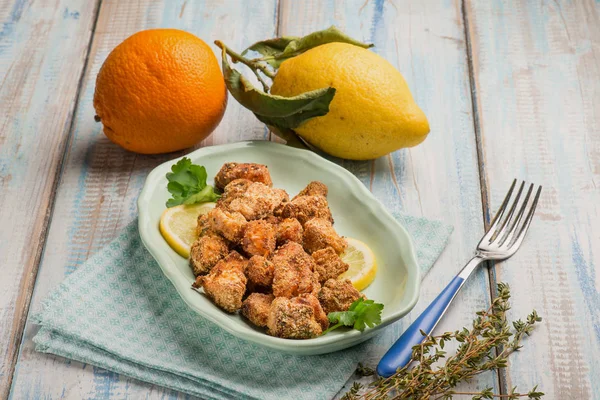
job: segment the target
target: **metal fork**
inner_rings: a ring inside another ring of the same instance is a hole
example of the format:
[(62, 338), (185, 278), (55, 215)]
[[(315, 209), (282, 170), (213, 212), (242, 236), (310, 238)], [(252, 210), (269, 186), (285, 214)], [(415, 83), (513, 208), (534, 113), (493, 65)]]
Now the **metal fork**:
[(534, 213), (543, 187), (539, 186), (532, 201), (531, 196), (534, 189), (534, 184), (530, 185), (524, 199), (520, 202), (526, 182), (521, 183), (515, 197), (511, 203), (511, 198), (518, 182), (515, 178), (500, 208), (497, 212), (489, 229), (479, 243), (474, 256), (428, 307), (409, 327), (382, 358), (377, 368), (378, 374), (383, 377), (388, 377), (394, 374), (398, 368), (404, 367), (412, 361), (412, 347), (421, 343), (425, 338), (420, 331), (430, 335), (467, 279), (482, 262), (489, 260), (504, 260), (514, 255), (522, 243), (533, 218)]

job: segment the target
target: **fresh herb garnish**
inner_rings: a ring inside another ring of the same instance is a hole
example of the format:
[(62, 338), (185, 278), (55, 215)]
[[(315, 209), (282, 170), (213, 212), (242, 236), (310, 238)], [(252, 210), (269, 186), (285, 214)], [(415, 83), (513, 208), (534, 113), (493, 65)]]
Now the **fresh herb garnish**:
[(193, 164), (189, 158), (185, 157), (171, 167), (171, 172), (167, 173), (166, 177), (169, 182), (167, 186), (168, 191), (171, 193), (172, 197), (167, 201), (166, 206), (171, 207), (183, 204), (193, 204), (203, 202), (215, 202), (220, 196), (214, 190), (212, 186), (206, 184), (207, 174), (205, 167)]
[(380, 303), (376, 303), (372, 300), (365, 300), (362, 298), (355, 300), (346, 312), (332, 312), (328, 314), (329, 321), (334, 324), (324, 331), (323, 334), (327, 333), (342, 326), (347, 326), (362, 331), (367, 327), (372, 327), (381, 323), (381, 313), (384, 307), (384, 305)]
[[(443, 400), (465, 396), (477, 400), (498, 398), (515, 400), (519, 398), (540, 399), (544, 394), (535, 386), (527, 392), (519, 392), (516, 387), (510, 388), (508, 394), (495, 394), (492, 388), (485, 388), (479, 391), (460, 391), (455, 388), (461, 382), (468, 381), (481, 373), (506, 367), (508, 357), (522, 347), (522, 339), (532, 333), (535, 325), (543, 319), (533, 310), (526, 321), (518, 320), (511, 323), (506, 319), (506, 313), (509, 309), (510, 291), (508, 285), (499, 282), (497, 295), (489, 309), (477, 312), (471, 327), (435, 336), (427, 336), (421, 344), (414, 346), (412, 356), (413, 362), (402, 368), (389, 378), (379, 378), (366, 387), (359, 382), (355, 382), (351, 389), (342, 397), (343, 400), (408, 399), (418, 399)], [(445, 345), (453, 342), (458, 346), (455, 354), (449, 355), (443, 350)], [(362, 366), (358, 369), (359, 373), (366, 368)]]

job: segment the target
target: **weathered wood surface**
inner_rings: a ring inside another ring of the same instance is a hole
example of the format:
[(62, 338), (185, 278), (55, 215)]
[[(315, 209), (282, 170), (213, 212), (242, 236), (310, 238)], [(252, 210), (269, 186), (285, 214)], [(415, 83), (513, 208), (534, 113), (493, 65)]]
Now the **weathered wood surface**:
[[(488, 386), (504, 389), (517, 385), (524, 390), (538, 383), (550, 399), (594, 399), (600, 392), (598, 360), (600, 356), (600, 302), (597, 279), (600, 193), (597, 186), (600, 169), (600, 4), (591, 0), (572, 2), (509, 2), (374, 0), (251, 1), (223, 0), (118, 2), (103, 0), (98, 10), (96, 2), (7, 0), (0, 4), (0, 116), (0, 222), (11, 228), (0, 231), (0, 253), (3, 260), (0, 293), (0, 399), (7, 395), (12, 377), (11, 398), (184, 398), (188, 396), (76, 362), (34, 352), (31, 339), (38, 329), (27, 323), (20, 349), (18, 343), (26, 318), (34, 281), (35, 287), (31, 310), (36, 310), (47, 293), (136, 216), (135, 201), (148, 171), (161, 162), (177, 155), (141, 156), (122, 151), (107, 140), (93, 119), (92, 95), (97, 71), (111, 49), (132, 33), (150, 27), (173, 27), (191, 31), (211, 43), (216, 37), (237, 48), (278, 33), (300, 35), (335, 24), (353, 36), (376, 45), (374, 49), (402, 71), (416, 99), (430, 119), (432, 133), (423, 145), (370, 162), (339, 162), (358, 176), (389, 209), (439, 219), (456, 226), (449, 246), (424, 282), (420, 304), (403, 322), (408, 325), (466, 261), (483, 231), (483, 217), (494, 211), (513, 176), (544, 184), (545, 189), (538, 215), (523, 249), (511, 261), (498, 265), (492, 280), (505, 281), (514, 287), (513, 315), (522, 317), (535, 307), (546, 320), (500, 378), (491, 373), (460, 389)], [(223, 122), (204, 145), (251, 139), (269, 139), (266, 128), (231, 98)], [(483, 268), (466, 286), (438, 329), (452, 330), (469, 322), (473, 311), (490, 303), (489, 276)], [(18, 357), (14, 377), (11, 369)]]
[(76, 96), (89, 45), (96, 7), (96, 1), (68, 0), (29, 2), (20, 0), (0, 2), (0, 224), (0, 392), (0, 398), (7, 397), (40, 258), (44, 245), (58, 176), (68, 138)]
[[(128, 36), (142, 29), (158, 27), (180, 28), (194, 33), (209, 43), (218, 38), (235, 47), (275, 35), (276, 1), (242, 4), (236, 0), (191, 2), (157, 1), (129, 2), (104, 0), (101, 5), (88, 65), (80, 95), (72, 134), (59, 186), (47, 243), (40, 268), (31, 309), (36, 311), (46, 294), (92, 254), (112, 239), (118, 231), (135, 218), (137, 213), (136, 200), (148, 172), (157, 165), (178, 155), (142, 156), (126, 152), (107, 140), (101, 131), (101, 125), (94, 122), (94, 112), (92, 102), (96, 75), (102, 63), (112, 49)], [(35, 352), (31, 339), (37, 331), (36, 325), (27, 324), (11, 395), (15, 399), (60, 398), (82, 399), (87, 398), (186, 398), (187, 396), (97, 368), (61, 358)], [(250, 139), (267, 138), (267, 131), (262, 124), (230, 98), (229, 105), (223, 121), (207, 141), (207, 145)]]
[[(455, 229), (448, 247), (423, 283), (420, 300), (413, 312), (403, 319), (403, 325), (394, 327), (397, 337), (440, 292), (468, 259), (483, 232), (483, 224), (475, 137), (473, 125), (468, 68), (460, 3), (442, 3), (436, 0), (415, 2), (403, 1), (304, 1), (282, 0), (279, 27), (281, 35), (303, 35), (331, 25), (336, 25), (356, 38), (376, 45), (372, 50), (384, 57), (402, 72), (417, 102), (429, 118), (431, 133), (423, 144), (413, 149), (399, 151), (374, 161), (362, 162), (341, 162), (343, 166), (354, 172), (388, 209), (441, 220), (454, 225)], [(487, 272), (482, 268), (471, 279), (438, 328), (440, 331), (458, 329), (470, 322), (475, 311), (486, 307), (490, 300)], [(490, 373), (461, 388), (497, 387), (497, 377)]]
[(510, 283), (513, 288), (513, 315), (523, 316), (534, 307), (545, 319), (521, 352), (511, 359), (506, 375), (506, 385), (527, 388), (538, 383), (549, 399), (587, 399), (600, 397), (600, 283), (598, 271), (600, 261), (600, 3), (589, 0), (571, 1), (478, 1), (468, 2), (466, 10), (472, 44), (475, 89), (481, 134), (481, 168), (484, 172), (486, 197), (491, 200), (485, 207), (495, 209), (500, 204), (502, 194), (514, 177), (545, 185), (536, 219), (523, 247), (515, 257), (495, 267), (497, 280)]

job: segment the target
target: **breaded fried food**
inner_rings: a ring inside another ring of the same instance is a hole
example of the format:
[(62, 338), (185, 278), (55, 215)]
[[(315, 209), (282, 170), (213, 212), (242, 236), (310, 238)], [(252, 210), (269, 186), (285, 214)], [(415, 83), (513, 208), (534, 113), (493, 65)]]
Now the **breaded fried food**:
[(280, 221), (277, 225), (277, 232), (276, 237), (277, 241), (277, 245), (280, 246), (288, 242), (294, 242), (302, 244), (303, 238), (303, 230), (302, 226), (298, 220), (293, 218), (287, 218)]
[(322, 284), (331, 279), (337, 279), (340, 275), (348, 270), (349, 265), (342, 260), (332, 247), (327, 247), (327, 248), (316, 251), (312, 253), (313, 260), (315, 261), (315, 270), (319, 275), (319, 282)]
[(210, 228), (230, 241), (236, 243), (238, 243), (242, 237), (247, 222), (242, 214), (235, 212), (230, 212), (219, 208), (215, 208), (207, 214), (208, 222)]
[(267, 320), (268, 334), (277, 337), (293, 339), (306, 339), (315, 337), (321, 334), (328, 326), (329, 322), (316, 297), (311, 294), (305, 294), (291, 299), (281, 297), (277, 298), (272, 302)]
[(217, 235), (206, 235), (198, 238), (191, 247), (189, 261), (195, 276), (202, 275), (208, 273), (215, 265), (219, 261), (228, 255), (229, 251), (227, 240)]
[(312, 181), (293, 198), (296, 198), (302, 196), (318, 196), (327, 197), (328, 193), (328, 189), (326, 185), (321, 182), (317, 181)]
[(281, 219), (273, 215), (269, 215), (263, 219), (265, 221), (275, 226), (276, 228), (279, 223), (280, 223)]
[(232, 181), (238, 179), (246, 179), (253, 182), (259, 182), (272, 187), (272, 181), (267, 166), (253, 163), (239, 163), (231, 162), (229, 163), (225, 163), (215, 177), (215, 186), (218, 190), (222, 190)]
[(233, 212), (240, 212), (248, 221), (253, 220), (261, 219), (273, 214), (274, 209), (282, 203), (288, 196), (286, 192), (280, 189), (273, 189), (261, 183), (252, 183), (242, 195), (229, 202), (228, 209)]
[(264, 292), (270, 290), (274, 277), (274, 265), (272, 262), (261, 256), (256, 255), (251, 257), (245, 269), (245, 273), (248, 280), (247, 285), (249, 291), (259, 291)]
[(354, 288), (350, 280), (344, 280), (330, 279), (325, 282), (318, 295), (318, 298), (325, 313), (328, 314), (331, 312), (343, 311), (347, 311), (353, 302), (360, 298), (367, 299), (364, 295)]
[(200, 237), (207, 235), (219, 235), (216, 231), (212, 229), (207, 214), (201, 214), (198, 216), (197, 223), (196, 232), (199, 238)]
[(330, 221), (320, 218), (314, 218), (304, 224), (303, 243), (304, 248), (309, 254), (328, 247), (332, 247), (337, 254), (341, 254), (347, 247), (347, 243), (345, 239), (339, 236), (333, 227)]
[(275, 298), (272, 294), (252, 293), (243, 301), (241, 311), (242, 315), (255, 325), (261, 327), (266, 327), (272, 302)]
[(222, 195), (219, 199), (216, 204), (217, 207), (227, 209), (229, 204), (235, 199), (243, 195), (252, 183), (252, 181), (245, 179), (235, 179), (225, 186), (224, 191)]
[(231, 251), (225, 258), (220, 260), (210, 271), (208, 275), (197, 277), (194, 287), (203, 287), (207, 296), (212, 299), (217, 306), (228, 312), (232, 313), (240, 309), (242, 305), (242, 300), (246, 290), (247, 279), (244, 273), (245, 268), (248, 261), (236, 251)]
[(275, 251), (276, 243), (276, 227), (264, 220), (255, 220), (249, 222), (246, 224), (241, 242), (242, 247), (245, 253), (249, 256), (257, 255), (261, 256), (268, 257)]
[(333, 219), (326, 198), (322, 196), (300, 196), (295, 198), (284, 206), (281, 216), (284, 218), (295, 218), (304, 226), (305, 223), (311, 219), (316, 218), (320, 218), (325, 219), (333, 223)]
[(318, 281), (318, 274), (313, 273), (314, 267), (314, 262), (311, 256), (308, 255), (298, 243), (293, 242), (289, 242), (276, 250), (271, 260), (274, 264), (273, 293), (276, 297), (294, 297), (304, 293), (312, 293), (316, 295), (320, 288)]

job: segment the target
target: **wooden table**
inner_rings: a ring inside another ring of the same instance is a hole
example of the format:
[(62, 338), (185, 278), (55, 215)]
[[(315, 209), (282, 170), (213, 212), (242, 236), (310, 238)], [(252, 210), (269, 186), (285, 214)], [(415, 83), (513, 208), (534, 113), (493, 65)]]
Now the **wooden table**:
[[(283, 35), (301, 35), (335, 24), (353, 37), (376, 44), (374, 50), (402, 71), (416, 99), (429, 118), (432, 133), (422, 145), (368, 162), (342, 162), (390, 209), (442, 220), (456, 227), (450, 243), (424, 283), (419, 304), (404, 321), (407, 327), (467, 260), (514, 176), (544, 185), (545, 189), (529, 236), (520, 252), (507, 262), (481, 269), (469, 282), (438, 329), (454, 330), (470, 322), (473, 312), (489, 304), (496, 282), (505, 281), (513, 288), (512, 316), (523, 317), (534, 308), (545, 318), (523, 350), (510, 359), (509, 367), (498, 374), (487, 374), (463, 388), (490, 387), (503, 392), (514, 385), (525, 390), (537, 384), (549, 399), (600, 399), (600, 35), (600, 3), (589, 0), (520, 1), (292, 0), (237, 1), (233, 0), (168, 1), (58, 0), (1, 0), (0, 5), (0, 277), (0, 398), (183, 398), (187, 396), (91, 366), (35, 352), (32, 339), (38, 328), (27, 319), (49, 292), (136, 216), (135, 202), (148, 170), (177, 155), (145, 156), (125, 152), (106, 140), (94, 118), (92, 102), (96, 73), (110, 51), (133, 32), (152, 27), (170, 27), (188, 30), (210, 43), (218, 37), (238, 50), (259, 39)], [(273, 140), (265, 127), (231, 98), (224, 120), (203, 146), (249, 139)]]

